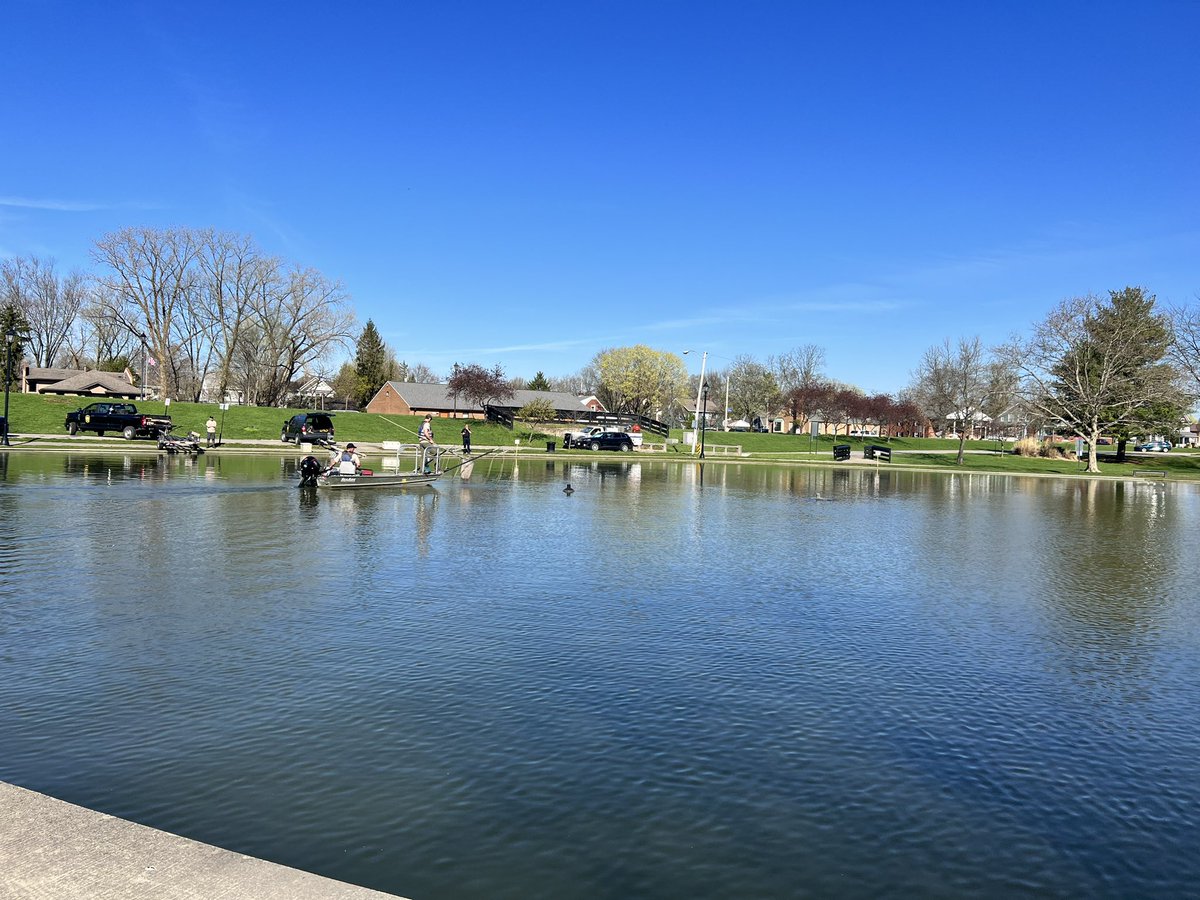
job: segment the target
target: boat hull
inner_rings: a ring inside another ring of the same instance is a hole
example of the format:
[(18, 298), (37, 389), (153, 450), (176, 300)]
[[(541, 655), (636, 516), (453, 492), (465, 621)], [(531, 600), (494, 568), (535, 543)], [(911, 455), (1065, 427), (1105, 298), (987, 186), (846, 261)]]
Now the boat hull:
[(320, 477), (316, 483), (319, 488), (344, 490), (351, 489), (373, 489), (428, 486), (436, 482), (441, 475), (417, 472), (393, 474), (349, 475), (334, 473)]

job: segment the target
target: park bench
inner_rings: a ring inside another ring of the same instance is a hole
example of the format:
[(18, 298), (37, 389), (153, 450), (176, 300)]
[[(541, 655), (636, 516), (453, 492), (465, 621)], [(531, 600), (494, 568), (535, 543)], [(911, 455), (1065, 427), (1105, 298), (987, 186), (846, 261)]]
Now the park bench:
[(892, 452), (890, 447), (879, 445), (867, 445), (864, 451), (864, 459), (874, 459), (878, 461), (890, 462)]
[(850, 457), (851, 448), (849, 444), (838, 444), (833, 446), (833, 457), (835, 461), (848, 461)]

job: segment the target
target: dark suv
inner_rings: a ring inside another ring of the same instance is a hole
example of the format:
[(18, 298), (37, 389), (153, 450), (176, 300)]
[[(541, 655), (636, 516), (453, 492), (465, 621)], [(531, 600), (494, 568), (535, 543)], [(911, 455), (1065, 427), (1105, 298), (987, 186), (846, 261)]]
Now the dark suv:
[(631, 452), (634, 446), (632, 439), (628, 433), (620, 432), (605, 432), (585, 437), (579, 441), (572, 441), (573, 447), (595, 451), (602, 450), (615, 450), (621, 452)]
[(334, 426), (332, 420), (332, 414), (321, 412), (308, 412), (296, 414), (284, 423), (281, 433), (281, 441), (286, 442), (292, 441), (313, 443), (317, 444), (334, 442)]

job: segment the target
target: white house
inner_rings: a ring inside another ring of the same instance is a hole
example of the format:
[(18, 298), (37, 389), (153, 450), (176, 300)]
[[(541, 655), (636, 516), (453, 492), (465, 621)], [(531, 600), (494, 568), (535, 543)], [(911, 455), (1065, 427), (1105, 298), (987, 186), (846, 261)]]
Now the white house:
[(952, 427), (956, 432), (959, 423), (971, 422), (968, 437), (974, 437), (976, 433), (987, 433), (986, 425), (992, 421), (991, 417), (978, 410), (974, 411), (969, 418), (963, 409), (946, 415), (946, 420), (952, 423)]

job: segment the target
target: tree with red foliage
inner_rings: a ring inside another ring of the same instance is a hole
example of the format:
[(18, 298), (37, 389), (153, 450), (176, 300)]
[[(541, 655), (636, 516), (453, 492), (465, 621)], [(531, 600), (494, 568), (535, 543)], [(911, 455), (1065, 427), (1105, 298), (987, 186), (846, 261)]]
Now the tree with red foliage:
[(817, 381), (799, 385), (788, 392), (785, 401), (795, 427), (799, 427), (801, 422), (808, 422), (829, 408), (835, 392), (831, 385), (822, 381)]
[(461, 365), (455, 362), (448, 384), (448, 392), (456, 398), (461, 395), (468, 403), (485, 407), (491, 402), (511, 399), (515, 393), (499, 364), (490, 371), (477, 364)]

